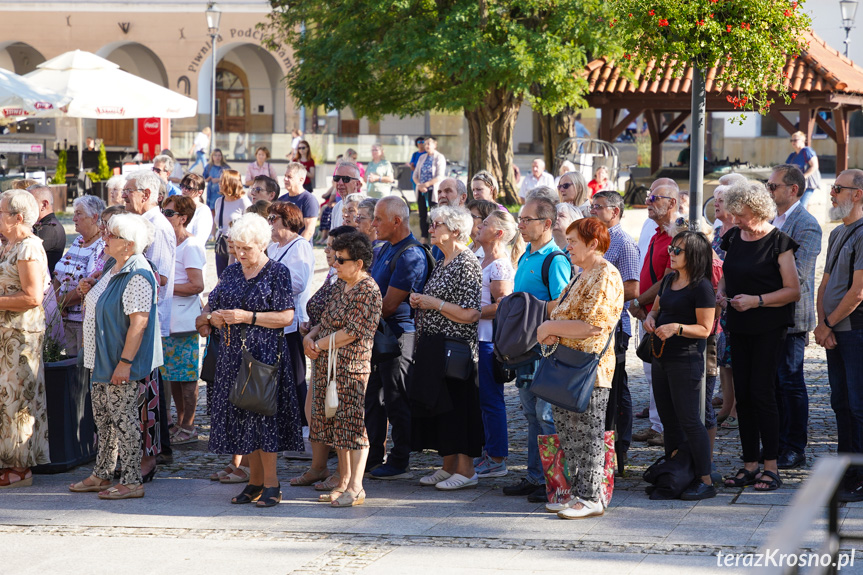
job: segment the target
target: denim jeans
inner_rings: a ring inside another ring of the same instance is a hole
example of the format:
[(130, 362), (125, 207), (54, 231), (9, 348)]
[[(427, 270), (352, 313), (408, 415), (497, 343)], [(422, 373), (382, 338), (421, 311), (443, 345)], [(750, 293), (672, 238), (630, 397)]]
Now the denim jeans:
[(807, 443), (808, 417), (809, 404), (803, 369), (807, 333), (788, 333), (780, 355), (776, 383), (776, 392), (780, 426), (779, 445), (780, 454), (790, 450), (796, 453), (804, 454)]
[(551, 404), (537, 397), (530, 391), (529, 386), (538, 365), (538, 360), (531, 365), (516, 369), (517, 384), (519, 388), (519, 394), (524, 414), (528, 422), (528, 434), (527, 441), (528, 455), (527, 478), (530, 482), (539, 485), (544, 484), (545, 480), (540, 459), (537, 439), (538, 435), (548, 435), (556, 433), (553, 417)]
[(801, 207), (806, 208), (815, 190), (814, 188), (807, 188), (804, 192), (800, 199), (800, 203)]
[(493, 343), (480, 341), (478, 345), (479, 357), (478, 374), (479, 382), (479, 396), (485, 439), (485, 450), (490, 457), (508, 457), (508, 436), (506, 408), (504, 398), (504, 385), (495, 381), (493, 371)]
[(828, 377), (831, 389), (831, 406), (834, 411), (837, 423), (838, 452), (843, 453), (863, 453), (863, 352), (863, 329), (834, 332), (837, 343), (836, 348), (827, 350)]
[(199, 163), (203, 166), (206, 166), (206, 162), (205, 155), (204, 151), (196, 151), (196, 157), (195, 162), (187, 169), (190, 173)]

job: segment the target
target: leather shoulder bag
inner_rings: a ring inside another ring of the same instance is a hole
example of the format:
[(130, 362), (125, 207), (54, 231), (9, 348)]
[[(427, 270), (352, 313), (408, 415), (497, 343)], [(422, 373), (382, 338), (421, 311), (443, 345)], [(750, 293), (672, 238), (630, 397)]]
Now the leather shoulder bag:
[(281, 349), (278, 353), (275, 365), (269, 365), (255, 359), (246, 346), (246, 330), (245, 326), (241, 329), (242, 353), (241, 362), (237, 376), (229, 395), (229, 401), (238, 408), (267, 416), (275, 415), (277, 411), (278, 385)]

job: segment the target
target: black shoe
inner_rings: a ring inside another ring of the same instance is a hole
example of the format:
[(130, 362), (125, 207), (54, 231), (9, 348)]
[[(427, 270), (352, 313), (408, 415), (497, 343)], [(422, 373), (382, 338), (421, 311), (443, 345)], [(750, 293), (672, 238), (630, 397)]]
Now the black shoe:
[(174, 462), (173, 454), (165, 454), (161, 453), (156, 456), (156, 464), (161, 465), (170, 464)]
[(533, 503), (547, 503), (548, 499), (546, 487), (545, 485), (541, 485), (534, 488), (534, 491), (527, 496), (528, 502)]
[(505, 496), (526, 496), (531, 494), (537, 489), (537, 485), (529, 481), (525, 478), (520, 481), (519, 483), (513, 484), (503, 487), (502, 491)]
[(152, 481), (155, 475), (156, 469), (157, 471), (157, 466), (154, 466), (147, 474), (143, 475), (142, 476), (142, 483), (147, 483)]
[(791, 469), (800, 467), (806, 465), (806, 458), (804, 454), (795, 452), (789, 450), (780, 456), (778, 459), (777, 465), (779, 469)]
[(691, 501), (707, 499), (715, 497), (717, 493), (716, 488), (711, 484), (710, 486), (704, 483), (699, 479), (695, 479), (690, 485), (680, 496), (681, 500)]
[(863, 481), (858, 482), (850, 488), (844, 488), (840, 490), (837, 497), (839, 502), (856, 502), (863, 501)]
[(627, 461), (627, 452), (625, 451), (616, 450), (617, 464), (617, 469), (616, 476), (622, 477), (626, 476), (625, 468)]

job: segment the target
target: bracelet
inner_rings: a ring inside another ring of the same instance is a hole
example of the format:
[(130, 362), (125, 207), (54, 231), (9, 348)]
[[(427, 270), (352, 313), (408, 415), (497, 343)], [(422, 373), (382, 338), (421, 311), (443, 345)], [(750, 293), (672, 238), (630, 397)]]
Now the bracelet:
[(683, 324), (678, 323), (678, 329), (677, 334), (678, 336), (682, 336), (683, 334)]
[(825, 326), (832, 330), (833, 328), (834, 330), (834, 325), (830, 324), (828, 320), (826, 314), (825, 316), (823, 322)]
[(639, 309), (641, 306), (638, 299), (637, 298), (633, 298), (632, 302), (632, 306), (636, 309)]
[(252, 326), (256, 325), (256, 321), (257, 311), (253, 312), (253, 315), (250, 326), (251, 324)]
[(442, 312), (442, 310), (446, 302), (442, 300), (440, 305), (438, 309), (439, 312)]
[(134, 362), (133, 361), (125, 358), (124, 357), (120, 357), (119, 361), (130, 365)]
[(764, 306), (764, 302), (761, 294), (760, 296), (759, 294), (758, 298), (759, 302), (758, 307), (762, 307)]

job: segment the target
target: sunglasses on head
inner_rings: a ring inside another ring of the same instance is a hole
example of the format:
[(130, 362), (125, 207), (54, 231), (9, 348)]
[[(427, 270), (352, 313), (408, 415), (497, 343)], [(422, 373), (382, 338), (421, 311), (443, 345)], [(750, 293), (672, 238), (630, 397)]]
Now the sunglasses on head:
[(680, 256), (679, 255), (686, 250), (678, 246), (668, 246), (667, 250), (670, 255)]
[(336, 182), (348, 183), (351, 181), (358, 181), (358, 178), (350, 177), (352, 176), (342, 175), (334, 175), (333, 177), (333, 181)]

